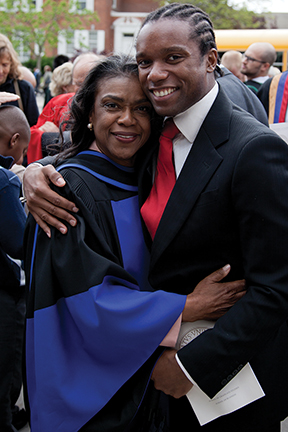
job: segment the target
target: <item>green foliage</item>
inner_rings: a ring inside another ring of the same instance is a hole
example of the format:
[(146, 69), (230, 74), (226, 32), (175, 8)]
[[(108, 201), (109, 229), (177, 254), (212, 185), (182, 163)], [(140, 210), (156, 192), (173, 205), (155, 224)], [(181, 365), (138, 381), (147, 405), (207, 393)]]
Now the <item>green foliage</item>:
[[(54, 57), (50, 57), (42, 56), (41, 59), (41, 73), (44, 74), (44, 66), (47, 65), (49, 65), (53, 70), (53, 65)], [(28, 67), (32, 72), (34, 69), (37, 65), (37, 60), (35, 59), (30, 58), (30, 59), (24, 62), (22, 62), (22, 65)]]
[(52, 47), (56, 47), (58, 43), (58, 34), (60, 33), (67, 39), (71, 38), (72, 31), (77, 30), (85, 29), (87, 25), (98, 20), (98, 16), (96, 12), (92, 12), (86, 9), (79, 10), (79, 5), (78, 0), (43, 0), (43, 5), (41, 10), (36, 9), (35, 1), (31, 0), (0, 0), (0, 6), (1, 10), (0, 17), (0, 31), (8, 36), (16, 50), (20, 39), (22, 48), (34, 54), (35, 44), (37, 44), (39, 49), (38, 58), (44, 53), (46, 44)]
[[(215, 29), (233, 29), (256, 28), (265, 28), (265, 19), (260, 15), (248, 10), (244, 5), (242, 8), (237, 9), (231, 6), (229, 6), (227, 0), (178, 0), (179, 3), (190, 3), (200, 8), (207, 13), (210, 17), (213, 23)], [(173, 3), (173, 0), (168, 0), (168, 3)]]

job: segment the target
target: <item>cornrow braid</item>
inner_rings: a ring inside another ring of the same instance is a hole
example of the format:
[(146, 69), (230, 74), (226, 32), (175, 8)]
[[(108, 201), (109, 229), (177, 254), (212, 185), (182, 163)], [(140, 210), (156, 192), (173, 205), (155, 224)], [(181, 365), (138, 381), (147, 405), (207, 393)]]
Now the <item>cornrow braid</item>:
[(191, 4), (171, 3), (156, 10), (147, 15), (142, 25), (140, 31), (146, 24), (163, 19), (180, 20), (188, 22), (191, 28), (191, 33), (190, 38), (196, 39), (198, 41), (201, 54), (204, 55), (212, 48), (216, 48), (217, 50), (213, 25), (208, 15), (201, 9)]

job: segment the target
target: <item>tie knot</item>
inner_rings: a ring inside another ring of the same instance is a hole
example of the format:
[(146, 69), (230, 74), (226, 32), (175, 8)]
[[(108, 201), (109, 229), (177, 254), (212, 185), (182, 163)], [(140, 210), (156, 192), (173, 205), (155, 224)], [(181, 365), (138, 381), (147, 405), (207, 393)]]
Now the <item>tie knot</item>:
[(175, 124), (172, 118), (171, 118), (166, 121), (161, 135), (162, 135), (169, 139), (173, 140), (175, 136), (179, 133), (179, 130)]

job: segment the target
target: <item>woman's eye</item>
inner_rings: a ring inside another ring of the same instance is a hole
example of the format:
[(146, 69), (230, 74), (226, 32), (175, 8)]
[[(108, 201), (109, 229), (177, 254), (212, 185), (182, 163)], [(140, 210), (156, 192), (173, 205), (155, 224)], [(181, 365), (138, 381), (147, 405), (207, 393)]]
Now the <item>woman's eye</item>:
[(150, 112), (151, 110), (151, 108), (147, 106), (141, 106), (143, 107), (139, 107), (138, 109), (145, 112)]
[(136, 108), (136, 111), (143, 113), (147, 113), (150, 114), (151, 112), (151, 108), (148, 106), (140, 106)]
[(110, 109), (114, 109), (118, 108), (118, 105), (116, 103), (110, 102), (109, 103), (105, 103), (104, 106), (105, 108)]

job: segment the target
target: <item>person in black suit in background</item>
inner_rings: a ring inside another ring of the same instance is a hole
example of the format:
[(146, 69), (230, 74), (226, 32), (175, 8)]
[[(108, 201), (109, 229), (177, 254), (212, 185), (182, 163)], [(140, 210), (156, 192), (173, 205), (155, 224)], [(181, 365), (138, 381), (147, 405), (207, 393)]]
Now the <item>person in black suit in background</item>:
[[(139, 197), (143, 215), (150, 232), (146, 231), (146, 240), (151, 249), (150, 282), (154, 288), (186, 294), (188, 287), (194, 286), (206, 275), (228, 261), (231, 265), (230, 280), (244, 278), (247, 282), (247, 294), (221, 318), (216, 323), (214, 328), (203, 333), (179, 351), (167, 349), (158, 361), (152, 376), (156, 388), (171, 396), (170, 403), (171, 431), (200, 430), (200, 426), (185, 396), (195, 382), (211, 399), (249, 362), (264, 391), (265, 396), (237, 411), (219, 418), (201, 427), (201, 431), (214, 432), (272, 432), (280, 430), (280, 423), (288, 414), (287, 388), (288, 384), (287, 362), (288, 358), (288, 247), (288, 147), (279, 137), (229, 100), (220, 84), (216, 84), (217, 52), (213, 27), (208, 15), (192, 4), (176, 4), (165, 6), (148, 15), (139, 32), (136, 48), (140, 82), (158, 114), (172, 118), (178, 129), (173, 145), (176, 182), (160, 219), (158, 227), (151, 228), (149, 207), (143, 206), (153, 189), (153, 167), (157, 161), (158, 145), (144, 152), (139, 160)], [(51, 222), (42, 209), (38, 215), (39, 222)], [(71, 215), (66, 216), (63, 209), (53, 213), (73, 222)], [(47, 209), (55, 206), (45, 202), (43, 193), (40, 206)], [(50, 174), (52, 182), (59, 181), (59, 174)], [(72, 209), (73, 205), (61, 202), (62, 207)]]

